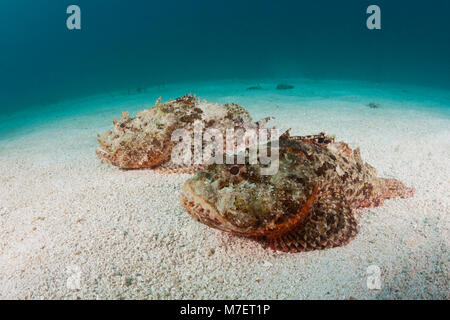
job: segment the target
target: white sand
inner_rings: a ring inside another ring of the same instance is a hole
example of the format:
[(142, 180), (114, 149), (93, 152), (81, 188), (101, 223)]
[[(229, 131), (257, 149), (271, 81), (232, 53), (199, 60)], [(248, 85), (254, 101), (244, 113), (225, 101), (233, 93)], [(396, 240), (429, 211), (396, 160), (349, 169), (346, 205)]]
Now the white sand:
[[(417, 190), (413, 199), (387, 201), (384, 206), (359, 212), (361, 231), (355, 240), (345, 247), (300, 254), (286, 254), (272, 252), (249, 240), (228, 235), (195, 222), (183, 211), (179, 201), (180, 186), (189, 175), (161, 175), (148, 170), (124, 171), (99, 163), (95, 156), (96, 134), (109, 128), (112, 119), (123, 109), (138, 110), (161, 94), (166, 99), (185, 93), (183, 88), (160, 88), (139, 96), (107, 96), (77, 101), (62, 107), (80, 107), (83, 111), (75, 115), (55, 114), (55, 119), (21, 128), (14, 135), (0, 138), (0, 298), (61, 299), (73, 298), (92, 299), (128, 298), (151, 299), (182, 298), (267, 299), (371, 299), (376, 298), (449, 299), (449, 295), (450, 139), (450, 113), (435, 111), (448, 102), (448, 91), (440, 101), (433, 92), (417, 103), (408, 94), (395, 88), (357, 89), (346, 88), (327, 98), (333, 88), (295, 82), (296, 89), (288, 92), (245, 92), (246, 84), (223, 84), (220, 90), (203, 86), (197, 91), (220, 102), (238, 102), (249, 108), (255, 119), (274, 114), (281, 129), (292, 127), (294, 134), (308, 134), (324, 130), (361, 148), (363, 158), (378, 169), (380, 175), (397, 178)], [(368, 290), (366, 269), (370, 264), (381, 267), (381, 290)], [(380, 109), (370, 109), (366, 104), (371, 101), (380, 102)], [(71, 287), (78, 274), (81, 281), (79, 289)], [(398, 93), (399, 99), (385, 97), (394, 91)]]

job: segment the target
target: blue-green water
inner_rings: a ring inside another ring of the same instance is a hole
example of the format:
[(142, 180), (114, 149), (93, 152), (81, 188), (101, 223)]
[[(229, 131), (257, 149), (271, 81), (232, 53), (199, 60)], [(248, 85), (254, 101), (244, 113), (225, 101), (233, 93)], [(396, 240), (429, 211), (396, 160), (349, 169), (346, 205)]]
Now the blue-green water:
[[(422, 1), (351, 0), (343, 1), (234, 1), (190, 1), (178, 0), (156, 1), (132, 0), (72, 0), (3, 0), (0, 5), (0, 108), (8, 113), (15, 109), (33, 108), (66, 100), (121, 90), (134, 90), (149, 86), (229, 79), (275, 79), (295, 77), (317, 80), (361, 80), (376, 83), (390, 83), (411, 84), (448, 90), (450, 86), (450, 2), (446, 0)], [(71, 4), (78, 4), (82, 13), (82, 30), (69, 31), (66, 27), (66, 8)], [(377, 4), (381, 9), (381, 30), (368, 30), (366, 26), (366, 8), (371, 4)]]

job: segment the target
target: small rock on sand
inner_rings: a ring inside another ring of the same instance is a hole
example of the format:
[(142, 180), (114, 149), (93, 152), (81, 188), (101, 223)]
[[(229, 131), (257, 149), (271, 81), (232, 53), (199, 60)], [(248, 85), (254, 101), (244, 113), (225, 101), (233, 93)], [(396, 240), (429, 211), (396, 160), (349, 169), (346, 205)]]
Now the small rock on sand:
[(280, 83), (282, 84), (278, 84), (276, 88), (278, 90), (285, 90), (292, 89), (295, 87), (292, 85), (286, 84)]

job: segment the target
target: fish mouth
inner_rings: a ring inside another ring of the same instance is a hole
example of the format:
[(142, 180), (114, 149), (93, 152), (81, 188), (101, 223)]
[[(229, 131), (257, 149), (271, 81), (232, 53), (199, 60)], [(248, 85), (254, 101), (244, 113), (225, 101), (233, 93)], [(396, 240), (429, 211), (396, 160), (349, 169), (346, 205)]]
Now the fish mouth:
[(111, 154), (111, 152), (109, 152), (104, 149), (99, 147), (99, 148), (96, 149), (96, 154), (99, 159), (103, 162), (107, 162), (113, 164)]
[(181, 195), (181, 203), (190, 216), (194, 218), (197, 221), (205, 224), (210, 227), (237, 234), (241, 234), (231, 223), (227, 222), (221, 214), (217, 210), (214, 206), (197, 194), (193, 190), (191, 185), (188, 180), (183, 186), (183, 191)]
[(101, 148), (97, 148), (96, 152), (98, 155), (109, 156), (109, 152), (108, 152)]
[(118, 162), (114, 159), (112, 152), (106, 151), (105, 149), (101, 148), (97, 148), (96, 150), (96, 154), (99, 159), (100, 159), (102, 163), (107, 163), (112, 165), (117, 166), (122, 168)]
[(223, 214), (218, 211), (215, 206), (206, 200), (194, 191), (189, 180), (183, 185), (183, 191), (181, 195), (181, 203), (190, 216), (195, 220), (204, 224), (210, 227), (236, 235), (250, 237), (256, 237), (265, 236), (265, 233), (261, 233), (253, 228), (243, 228), (234, 224), (227, 220), (227, 211)]
[(244, 227), (236, 225), (231, 222), (226, 218), (229, 214), (228, 212), (220, 213), (215, 206), (194, 191), (193, 187), (189, 179), (183, 186), (183, 191), (181, 195), (181, 203), (190, 216), (192, 216), (195, 220), (204, 224), (210, 227), (241, 236), (259, 238), (276, 238), (288, 232), (303, 222), (309, 216), (309, 210), (312, 206), (315, 200), (318, 191), (316, 186), (306, 202), (302, 204), (296, 214), (281, 222), (273, 222), (266, 225), (261, 225), (250, 227)]

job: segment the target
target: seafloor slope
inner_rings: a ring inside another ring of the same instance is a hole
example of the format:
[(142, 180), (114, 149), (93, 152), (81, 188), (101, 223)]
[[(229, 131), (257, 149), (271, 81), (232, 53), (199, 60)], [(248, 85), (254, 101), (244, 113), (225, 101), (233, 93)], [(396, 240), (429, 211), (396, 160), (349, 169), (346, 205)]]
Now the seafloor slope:
[[(245, 90), (258, 83), (227, 82), (211, 84), (184, 84), (92, 97), (3, 116), (0, 126), (0, 298), (244, 298), (339, 298), (429, 298), (448, 299), (450, 188), (450, 92), (430, 89), (368, 84), (292, 80), (295, 89), (275, 90), (277, 82), (261, 82), (258, 90)], [(344, 248), (298, 254), (276, 253), (263, 249), (256, 243), (211, 229), (192, 220), (183, 210), (179, 202), (180, 187), (188, 175), (162, 175), (149, 170), (123, 171), (100, 163), (95, 155), (96, 134), (109, 128), (111, 119), (125, 109), (134, 112), (152, 104), (160, 94), (163, 100), (179, 96), (190, 91), (212, 101), (241, 103), (257, 119), (273, 114), (280, 129), (292, 128), (292, 134), (309, 134), (323, 130), (361, 148), (362, 157), (379, 170), (380, 175), (399, 179), (417, 190), (413, 199), (388, 200), (383, 207), (359, 211), (361, 229), (357, 238)], [(380, 266), (381, 290), (370, 290), (367, 286), (367, 268), (372, 265)], [(369, 108), (371, 102), (379, 104), (379, 108)]]

